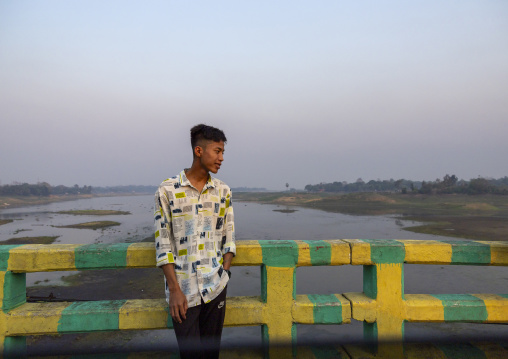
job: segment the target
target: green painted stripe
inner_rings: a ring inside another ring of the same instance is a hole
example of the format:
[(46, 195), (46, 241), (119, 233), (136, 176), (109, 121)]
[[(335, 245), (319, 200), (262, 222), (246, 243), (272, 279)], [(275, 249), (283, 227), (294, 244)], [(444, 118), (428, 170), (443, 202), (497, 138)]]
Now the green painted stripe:
[(308, 296), (309, 300), (314, 304), (313, 313), (314, 320), (314, 324), (342, 324), (342, 306), (333, 306), (328, 304), (335, 303), (341, 303), (339, 299), (334, 295), (320, 295), (312, 294)]
[(10, 250), (17, 247), (22, 246), (20, 245), (0, 245), (0, 271), (6, 271), (8, 268), (8, 262), (10, 254)]
[(298, 260), (298, 244), (294, 241), (272, 240), (262, 240), (264, 241), (259, 241), (262, 251), (263, 262), (265, 266), (280, 267), (294, 267)]
[(444, 318), (445, 322), (483, 322), (487, 320), (488, 314), (484, 301), (477, 297), (467, 294), (433, 294), (433, 296), (441, 300), (444, 308)]
[[(5, 337), (3, 344), (4, 348), (3, 355), (4, 358), (27, 358), (27, 348), (26, 337)], [(0, 349), (0, 357), (2, 357), (2, 353)]]
[[(262, 264), (261, 269), (261, 294), (262, 300), (265, 304), (267, 300), (267, 291), (268, 283), (266, 266)], [(296, 287), (296, 285), (293, 286)]]
[(263, 352), (263, 357), (265, 358), (269, 358), (269, 330), (267, 325), (266, 324), (262, 324), (264, 325), (261, 325), (261, 333)]
[(305, 240), (304, 242), (308, 244), (310, 248), (310, 256), (312, 265), (330, 265), (331, 261), (331, 244), (327, 242), (320, 240), (315, 241), (311, 240)]
[(94, 331), (119, 330), (119, 310), (127, 300), (115, 300), (113, 301), (102, 301), (80, 302), (74, 302), (62, 311), (61, 318), (58, 327), (58, 332), (87, 332)]
[(395, 240), (375, 239), (361, 239), (363, 241), (370, 244), (371, 256), (371, 261), (376, 264), (387, 263), (403, 263), (405, 258), (405, 248), (403, 243)]
[(363, 328), (364, 340), (369, 344), (377, 344), (378, 334), (377, 322), (372, 323), (364, 322), (363, 323)]
[(450, 244), (452, 248), (452, 264), (491, 264), (491, 246), (487, 244), (464, 240), (440, 240), (439, 242)]
[(377, 269), (375, 265), (363, 265), (363, 292), (369, 297), (373, 299), (377, 299)]
[(19, 273), (5, 272), (3, 290), (2, 312), (7, 312), (16, 307), (22, 304), (26, 303), (26, 273)]
[(86, 269), (99, 268), (103, 269), (112, 268), (124, 268), (127, 264), (127, 253), (128, 247), (133, 243), (118, 243), (116, 244), (92, 244), (80, 246), (75, 249), (75, 265), (77, 269)]
[(337, 349), (331, 346), (320, 346), (318, 347), (310, 347), (311, 351), (316, 359), (332, 359), (339, 358), (337, 359), (347, 358), (349, 359), (349, 356), (344, 355), (344, 353), (339, 352)]
[(440, 349), (444, 353), (447, 358), (458, 358), (479, 359), (486, 359), (487, 357), (482, 350), (469, 344), (455, 343), (453, 344), (437, 344), (436, 347)]

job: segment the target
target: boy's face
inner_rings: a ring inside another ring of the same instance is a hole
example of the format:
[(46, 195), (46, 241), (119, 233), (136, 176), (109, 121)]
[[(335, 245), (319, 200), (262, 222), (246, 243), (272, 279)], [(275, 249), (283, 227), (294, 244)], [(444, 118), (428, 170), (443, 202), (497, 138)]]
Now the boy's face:
[(224, 151), (224, 141), (217, 142), (213, 141), (208, 141), (202, 145), (205, 147), (199, 146), (201, 149), (200, 154), (201, 152), (200, 160), (202, 167), (208, 171), (208, 172), (217, 173), (224, 159), (223, 157)]

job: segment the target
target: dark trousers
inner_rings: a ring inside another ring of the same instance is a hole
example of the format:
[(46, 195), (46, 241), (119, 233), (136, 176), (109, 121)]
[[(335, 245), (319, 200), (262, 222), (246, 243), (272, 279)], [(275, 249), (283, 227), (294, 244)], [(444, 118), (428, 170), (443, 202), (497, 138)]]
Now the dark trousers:
[(173, 320), (173, 325), (179, 347), (181, 359), (219, 358), (220, 344), (226, 307), (226, 287), (215, 299), (206, 304), (202, 301), (200, 305), (188, 309), (186, 315), (186, 319), (179, 323)]

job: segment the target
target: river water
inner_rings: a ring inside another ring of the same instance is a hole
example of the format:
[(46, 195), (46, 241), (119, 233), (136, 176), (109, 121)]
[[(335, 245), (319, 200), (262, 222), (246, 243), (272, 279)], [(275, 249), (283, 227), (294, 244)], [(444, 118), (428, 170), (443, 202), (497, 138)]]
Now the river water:
[[(0, 242), (17, 237), (44, 236), (59, 236), (54, 243), (103, 243), (138, 242), (153, 235), (153, 195), (103, 197), (0, 210), (0, 219), (14, 219), (12, 223), (0, 226)], [(407, 232), (404, 227), (418, 225), (417, 222), (401, 220), (390, 216), (360, 216), (326, 212), (312, 209), (292, 207), (295, 212), (283, 213), (278, 211), (289, 207), (237, 201), (234, 205), (237, 240), (310, 240), (363, 238), (384, 239), (411, 239), (434, 240), (451, 238)], [(442, 293), (508, 293), (508, 267), (447, 266), (425, 265), (405, 265), (405, 292), (433, 294)], [(362, 266), (340, 266), (336, 267), (301, 267), (296, 270), (297, 294), (324, 294), (362, 291)], [(434, 324), (407, 323), (405, 333), (407, 338), (456, 338), (483, 335), (508, 338), (508, 325)], [(298, 341), (331, 340), (339, 338), (344, 341), (361, 339), (362, 335), (362, 324), (354, 321), (350, 326), (298, 325)], [(228, 291), (228, 296), (247, 296), (260, 294), (260, 275), (258, 267), (235, 267)], [(259, 328), (224, 328), (224, 341), (258, 344), (260, 340)], [(27, 274), (27, 285), (60, 284), (65, 272), (50, 273)], [(120, 221), (121, 225), (98, 230), (59, 228), (53, 227), (98, 220)], [(92, 209), (130, 211), (131, 215), (91, 216), (77, 216), (56, 213), (60, 211)], [(168, 334), (160, 335), (154, 336), (165, 343), (174, 343), (174, 339), (168, 339)], [(134, 338), (131, 345), (137, 345)]]

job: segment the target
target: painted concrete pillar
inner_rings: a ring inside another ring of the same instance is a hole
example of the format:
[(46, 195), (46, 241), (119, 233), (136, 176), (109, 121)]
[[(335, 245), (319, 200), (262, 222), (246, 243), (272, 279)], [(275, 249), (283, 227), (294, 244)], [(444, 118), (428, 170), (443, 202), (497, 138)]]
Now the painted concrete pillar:
[[(363, 264), (363, 293), (346, 293), (346, 297), (351, 300), (355, 319), (364, 321), (364, 339), (373, 344), (378, 356), (394, 358), (403, 357), (402, 341), (404, 336), (404, 322), (406, 315), (404, 296), (404, 273), (403, 268), (405, 256), (404, 244), (393, 240), (349, 240), (352, 247), (352, 264)], [(368, 301), (364, 300), (361, 296), (366, 296)], [(377, 346), (378, 340), (381, 344)]]
[[(9, 357), (9, 356), (16, 357), (25, 355), (26, 351), (26, 337), (8, 337), (4, 336), (4, 333), (8, 333), (8, 326), (6, 313), (12, 309), (26, 302), (26, 273), (13, 273), (9, 271), (0, 271), (0, 294), (0, 303), (1, 307), (0, 316), (0, 356)], [(1, 263), (0, 265), (4, 265), (5, 268), (7, 264)]]
[[(265, 304), (263, 307), (263, 314), (264, 324), (262, 326), (262, 338), (265, 349), (265, 353), (271, 358), (292, 358), (292, 351), (287, 349), (287, 345), (291, 343), (296, 343), (296, 326), (293, 322), (292, 315), (292, 309), (294, 301), (296, 297), (295, 276), (295, 270), (298, 259), (298, 247), (294, 241), (263, 241), (261, 244), (263, 260), (264, 263), (261, 267), (261, 282), (262, 300)], [(286, 346), (286, 349), (279, 346), (278, 345)]]

